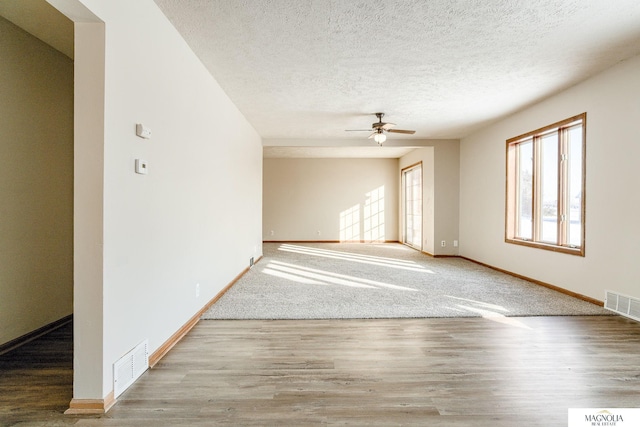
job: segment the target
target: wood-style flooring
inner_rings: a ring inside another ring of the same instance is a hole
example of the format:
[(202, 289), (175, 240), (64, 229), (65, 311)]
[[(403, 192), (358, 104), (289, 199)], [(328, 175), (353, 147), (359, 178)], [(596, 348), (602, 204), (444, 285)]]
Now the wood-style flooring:
[(566, 426), (568, 408), (640, 407), (640, 323), (617, 316), (590, 317), (468, 318), (444, 319), (262, 321), (201, 321), (154, 369), (147, 372), (119, 398), (117, 403), (107, 415), (82, 417), (62, 415), (71, 398), (72, 376), (71, 328), (67, 326), (0, 358), (0, 425), (49, 426), (141, 426), (348, 425), (493, 426)]

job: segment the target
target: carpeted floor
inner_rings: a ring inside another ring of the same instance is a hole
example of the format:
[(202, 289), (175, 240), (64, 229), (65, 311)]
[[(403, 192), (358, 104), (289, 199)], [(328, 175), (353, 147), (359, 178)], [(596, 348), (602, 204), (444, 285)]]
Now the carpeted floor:
[(460, 258), (433, 258), (400, 244), (290, 244), (270, 243), (263, 246), (264, 257), (203, 315), (202, 319), (328, 319), (373, 318), (460, 317), (495, 317), (558, 315), (608, 315), (612, 313), (601, 307), (499, 272)]

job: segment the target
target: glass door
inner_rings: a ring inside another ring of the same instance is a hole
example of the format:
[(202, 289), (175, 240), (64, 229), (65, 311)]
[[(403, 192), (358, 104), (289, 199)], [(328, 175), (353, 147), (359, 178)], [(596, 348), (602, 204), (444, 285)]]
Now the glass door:
[(420, 163), (402, 170), (403, 219), (404, 228), (403, 232), (403, 243), (420, 250), (422, 250), (422, 164)]

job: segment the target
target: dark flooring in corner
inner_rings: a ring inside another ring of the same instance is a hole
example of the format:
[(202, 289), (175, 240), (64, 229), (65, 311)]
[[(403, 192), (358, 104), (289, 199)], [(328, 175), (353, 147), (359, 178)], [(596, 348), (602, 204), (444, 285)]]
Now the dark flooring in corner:
[(0, 426), (9, 426), (17, 424), (36, 421), (51, 425), (62, 425), (77, 422), (73, 419), (66, 420), (61, 415), (69, 406), (73, 391), (73, 325), (71, 322), (20, 347), (0, 356)]

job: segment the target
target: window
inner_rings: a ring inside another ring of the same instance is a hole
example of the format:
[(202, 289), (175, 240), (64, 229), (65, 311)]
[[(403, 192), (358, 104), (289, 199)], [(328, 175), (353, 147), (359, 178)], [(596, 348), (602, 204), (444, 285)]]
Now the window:
[(584, 256), (585, 168), (586, 113), (579, 115), (532, 132), (507, 140), (506, 242)]

